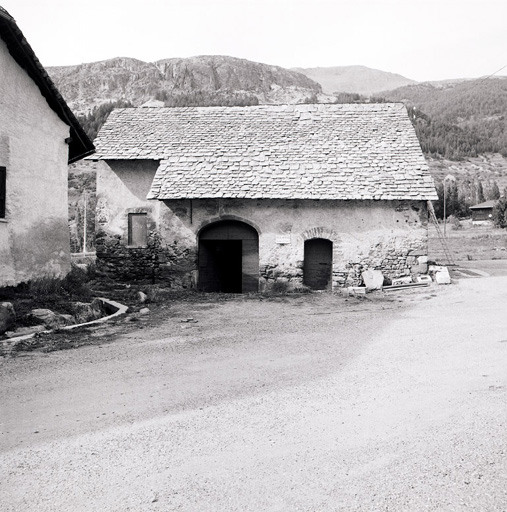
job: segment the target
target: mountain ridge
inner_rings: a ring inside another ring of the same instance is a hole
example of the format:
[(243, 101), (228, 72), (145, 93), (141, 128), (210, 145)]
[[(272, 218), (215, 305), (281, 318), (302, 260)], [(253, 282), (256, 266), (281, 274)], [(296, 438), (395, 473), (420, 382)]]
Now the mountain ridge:
[(354, 65), (350, 66), (339, 66), (307, 68), (290, 68), (304, 74), (321, 85), (325, 94), (348, 93), (355, 93), (367, 95), (375, 94), (385, 90), (389, 90), (416, 83), (415, 81), (398, 74), (379, 70), (360, 65)]
[(48, 72), (69, 105), (76, 113), (83, 114), (104, 103), (121, 99), (129, 99), (136, 107), (151, 99), (165, 100), (170, 96), (186, 95), (198, 92), (210, 96), (226, 96), (231, 93), (242, 94), (254, 103), (286, 103), (303, 102), (310, 98), (317, 102), (322, 92), (321, 86), (303, 74), (280, 67), (227, 56), (198, 56), (189, 58), (169, 58), (149, 63), (136, 59), (122, 57), (70, 66), (48, 67)]

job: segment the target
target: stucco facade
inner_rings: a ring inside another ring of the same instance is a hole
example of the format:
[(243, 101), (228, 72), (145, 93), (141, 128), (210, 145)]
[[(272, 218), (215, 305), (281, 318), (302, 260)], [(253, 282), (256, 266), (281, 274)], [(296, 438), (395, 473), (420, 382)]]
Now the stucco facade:
[[(160, 201), (146, 200), (157, 166), (155, 161), (112, 161), (99, 163), (97, 171), (97, 250), (99, 266), (106, 274), (123, 279), (165, 283), (176, 288), (196, 287), (199, 281), (198, 248), (200, 235), (204, 228), (220, 221), (233, 220), (240, 221), (254, 228), (258, 234), (259, 291), (265, 289), (278, 280), (286, 280), (296, 287), (304, 282), (304, 241), (317, 238), (332, 241), (332, 288), (359, 284), (361, 272), (367, 269), (381, 269), (388, 278), (418, 272), (417, 256), (427, 254), (427, 210), (425, 201), (346, 200), (190, 199)], [(146, 247), (128, 247), (128, 217), (130, 213), (147, 213), (148, 233)]]
[(52, 84), (10, 15), (1, 9), (0, 16), (0, 167), (5, 168), (5, 212), (0, 219), (0, 286), (10, 286), (48, 275), (64, 275), (70, 268), (69, 232), (68, 227), (67, 178), (69, 154), (69, 137), (72, 133), (72, 122), (64, 122), (60, 117), (68, 115), (63, 110), (66, 106)]

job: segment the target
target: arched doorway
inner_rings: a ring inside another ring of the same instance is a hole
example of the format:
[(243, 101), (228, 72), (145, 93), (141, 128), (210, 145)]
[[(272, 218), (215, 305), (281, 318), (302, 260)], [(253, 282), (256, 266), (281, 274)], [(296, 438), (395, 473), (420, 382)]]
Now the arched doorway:
[(306, 240), (304, 246), (304, 257), (303, 280), (304, 284), (315, 290), (323, 290), (331, 288), (332, 280), (332, 262), (333, 258), (332, 249), (333, 244), (330, 240), (319, 238)]
[(243, 222), (231, 220), (217, 222), (205, 227), (199, 234), (199, 247), (198, 251), (199, 269), (199, 289), (206, 292), (245, 293), (258, 291), (259, 271), (259, 252), (258, 233), (254, 228)]

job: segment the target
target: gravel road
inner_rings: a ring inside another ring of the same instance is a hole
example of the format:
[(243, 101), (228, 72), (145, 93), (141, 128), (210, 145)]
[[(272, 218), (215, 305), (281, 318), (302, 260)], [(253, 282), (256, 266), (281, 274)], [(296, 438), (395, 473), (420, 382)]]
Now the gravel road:
[[(507, 511), (507, 276), (461, 279), (456, 285), (382, 294), (363, 300), (326, 294), (274, 299), (239, 298), (218, 304), (186, 304), (167, 308), (167, 318), (155, 325), (142, 324), (108, 343), (46, 354), (30, 354), (1, 362), (0, 504), (4, 511), (265, 511), (458, 511)], [(197, 323), (181, 321), (192, 316)]]

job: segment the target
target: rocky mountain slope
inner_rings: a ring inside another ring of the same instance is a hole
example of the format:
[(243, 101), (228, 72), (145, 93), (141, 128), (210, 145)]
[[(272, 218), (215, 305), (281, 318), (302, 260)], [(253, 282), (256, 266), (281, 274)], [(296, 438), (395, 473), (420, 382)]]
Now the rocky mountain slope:
[(331, 94), (342, 92), (370, 95), (412, 84), (416, 82), (400, 75), (370, 68), (363, 66), (340, 66), (336, 67), (296, 68), (292, 69), (303, 74), (321, 85), (324, 93)]
[(154, 99), (165, 101), (169, 98), (198, 93), (208, 98), (225, 97), (233, 94), (245, 97), (245, 102), (249, 104), (260, 103), (291, 103), (309, 101), (315, 101), (322, 92), (321, 86), (301, 73), (283, 68), (225, 56), (199, 56), (185, 59), (167, 59), (151, 63), (129, 58), (119, 58), (73, 66), (49, 67), (48, 72), (62, 94), (75, 113), (82, 114), (90, 111), (95, 107), (108, 102), (122, 99), (131, 101), (133, 105), (137, 106)]

